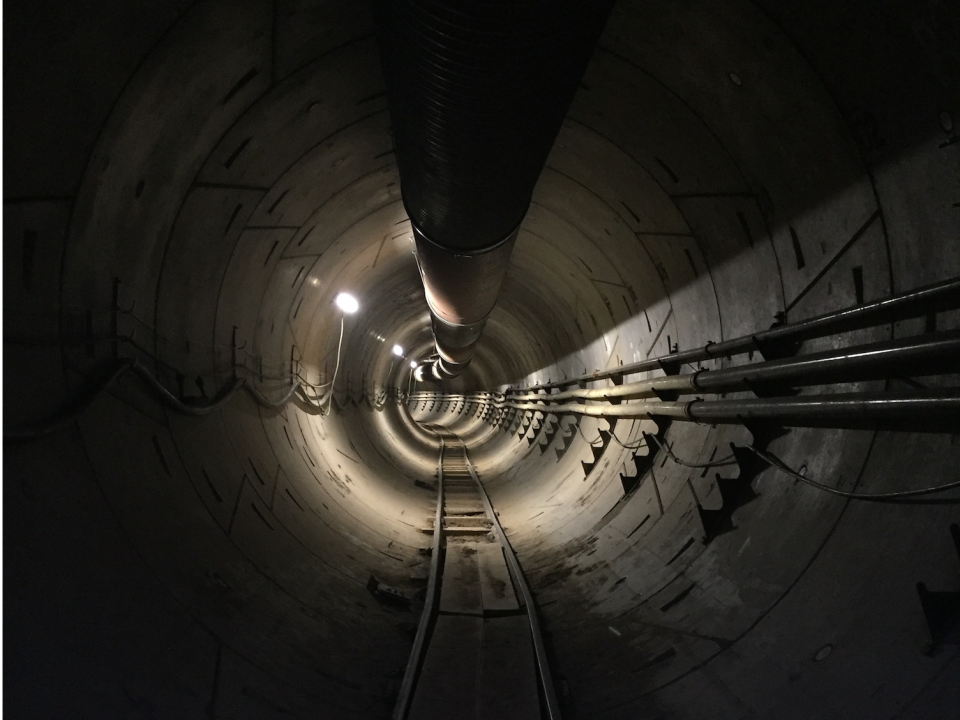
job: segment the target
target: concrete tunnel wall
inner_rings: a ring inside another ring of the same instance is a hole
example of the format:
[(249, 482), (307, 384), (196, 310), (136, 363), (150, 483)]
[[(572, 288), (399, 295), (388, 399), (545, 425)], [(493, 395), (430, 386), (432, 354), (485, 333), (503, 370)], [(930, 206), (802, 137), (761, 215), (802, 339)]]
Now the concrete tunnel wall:
[[(112, 356), (109, 336), (115, 277), (120, 279), (122, 355), (140, 358), (170, 390), (211, 398), (230, 381), (235, 326), (242, 375), (276, 398), (295, 357), (311, 383), (330, 382), (341, 320), (331, 301), (344, 288), (359, 296), (361, 312), (346, 319), (336, 410), (323, 417), (298, 404), (265, 411), (243, 392), (203, 419), (170, 412), (133, 375), (124, 375), (74, 423), (41, 441), (5, 446), (5, 707), (19, 717), (388, 717), (419, 613), (379, 603), (366, 587), (370, 576), (413, 595), (427, 574), (423, 528), (432, 509), (437, 443), (382, 391), (408, 382), (406, 361), (430, 351), (429, 322), (403, 213), (371, 20), (365, 4), (277, 1), (15, 6), (6, 8), (4, 289), (6, 426), (46, 419)], [(957, 4), (727, 2), (618, 2), (540, 180), (497, 308), (469, 373), (445, 386), (452, 393), (555, 380), (762, 329), (780, 312), (795, 320), (960, 274), (959, 50)], [(695, 506), (720, 507), (715, 476), (658, 458), (638, 491), (624, 502), (620, 475), (636, 471), (631, 451), (612, 443), (588, 476), (581, 469), (604, 422), (585, 418), (569, 438), (557, 435), (547, 451), (462, 415), (416, 410), (413, 417), (462, 432), (538, 598), (568, 717), (943, 718), (960, 703), (956, 646), (929, 658), (921, 652), (928, 635), (914, 586), (958, 590), (958, 569), (948, 530), (955, 507), (857, 504), (831, 497), (766, 470), (752, 482), (760, 497), (734, 513), (735, 529), (705, 544)], [(870, 492), (915, 487), (955, 477), (960, 454), (956, 435), (794, 429), (771, 445), (786, 462), (826, 482)], [(673, 424), (665, 436), (682, 459), (701, 463), (750, 438), (744, 428)], [(920, 333), (922, 319), (808, 344), (807, 348)], [(615, 432), (629, 446), (644, 423), (621, 420)], [(945, 314), (936, 327), (957, 326), (957, 314)]]

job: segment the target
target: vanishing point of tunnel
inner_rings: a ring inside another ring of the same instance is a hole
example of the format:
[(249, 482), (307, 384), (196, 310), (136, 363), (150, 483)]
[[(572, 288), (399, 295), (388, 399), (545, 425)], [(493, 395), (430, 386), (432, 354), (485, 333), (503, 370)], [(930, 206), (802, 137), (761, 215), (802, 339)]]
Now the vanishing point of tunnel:
[[(3, 705), (9, 719), (533, 718), (671, 720), (922, 720), (960, 717), (960, 9), (957, 0), (720, 0), (472, 3), (449, 0), (145, 0), (72, 3), (14, 0), (4, 6), (4, 192)], [(495, 556), (510, 607), (488, 603), (484, 559)], [(439, 17), (437, 40), (404, 32)], [(557, 7), (583, 13), (563, 29)]]

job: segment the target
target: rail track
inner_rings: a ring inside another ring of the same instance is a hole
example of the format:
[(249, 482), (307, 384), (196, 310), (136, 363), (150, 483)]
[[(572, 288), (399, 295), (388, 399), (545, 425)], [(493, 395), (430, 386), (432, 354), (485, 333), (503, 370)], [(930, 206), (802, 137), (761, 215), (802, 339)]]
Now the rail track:
[(437, 480), (438, 497), (433, 522), (422, 531), (433, 536), (431, 566), (424, 608), (393, 716), (394, 720), (559, 720), (560, 714), (532, 595), (504, 531), (472, 464), (462, 440), (440, 426), (426, 426), (438, 436), (440, 446)]

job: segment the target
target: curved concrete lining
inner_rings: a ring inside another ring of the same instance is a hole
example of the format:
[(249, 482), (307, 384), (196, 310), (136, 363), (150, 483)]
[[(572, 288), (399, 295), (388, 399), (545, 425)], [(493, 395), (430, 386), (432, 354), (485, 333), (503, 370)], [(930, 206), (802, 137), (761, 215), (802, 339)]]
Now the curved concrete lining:
[[(956, 593), (958, 567), (949, 532), (956, 505), (882, 505), (838, 500), (770, 469), (758, 472), (722, 532), (706, 533), (699, 510), (723, 510), (719, 479), (737, 479), (737, 466), (689, 468), (659, 452), (651, 465), (634, 446), (651, 422), (623, 420), (588, 473), (610, 424), (596, 418), (538, 418), (539, 430), (503, 432), (454, 404), (407, 410), (388, 394), (410, 383), (410, 364), (432, 353), (431, 327), (400, 196), (376, 44), (366, 6), (342, 2), (202, 2), (97, 5), (96, 9), (24, 2), (6, 8), (5, 319), (5, 423), (10, 427), (49, 418), (111, 361), (116, 279), (121, 356), (138, 358), (173, 393), (201, 402), (242, 376), (272, 399), (285, 394), (293, 371), (320, 389), (333, 380), (342, 322), (343, 337), (333, 403), (324, 415), (298, 401), (269, 411), (242, 392), (202, 419), (173, 413), (131, 375), (124, 375), (62, 432), (5, 448), (6, 706), (11, 715), (27, 717), (388, 717), (409, 653), (426, 578), (438, 440), (416, 422), (444, 424), (463, 437), (537, 596), (565, 714), (577, 718), (664, 717), (931, 718), (960, 705), (956, 644), (925, 656), (929, 635), (915, 585)], [(960, 67), (956, 3), (892, 9), (859, 3), (813, 8), (802, 2), (701, 1), (657, 6), (618, 2), (534, 193), (500, 297), (469, 370), (442, 387), (453, 395), (554, 381), (764, 329), (779, 315), (796, 320), (960, 275)], [(794, 429), (769, 446), (788, 464), (828, 484), (872, 493), (954, 480), (960, 449), (953, 435)], [(752, 438), (744, 427), (673, 424), (663, 437), (685, 463), (711, 464)], [(805, 350), (919, 334), (933, 321), (920, 319), (809, 342)], [(370, 591), (379, 581), (412, 599), (404, 608)], [(341, 290), (355, 294), (361, 310), (344, 317), (333, 302)], [(955, 311), (935, 317), (937, 330), (959, 326)], [(629, 496), (621, 478), (643, 477)], [(702, 367), (748, 362), (744, 355)]]

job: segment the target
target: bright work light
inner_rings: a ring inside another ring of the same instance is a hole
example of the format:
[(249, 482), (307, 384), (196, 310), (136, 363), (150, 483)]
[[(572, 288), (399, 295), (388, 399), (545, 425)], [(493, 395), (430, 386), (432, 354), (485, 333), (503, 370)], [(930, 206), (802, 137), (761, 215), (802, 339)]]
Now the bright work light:
[(350, 294), (341, 292), (336, 297), (335, 301), (337, 305), (344, 313), (351, 314), (355, 313), (359, 308), (359, 304), (356, 298)]

